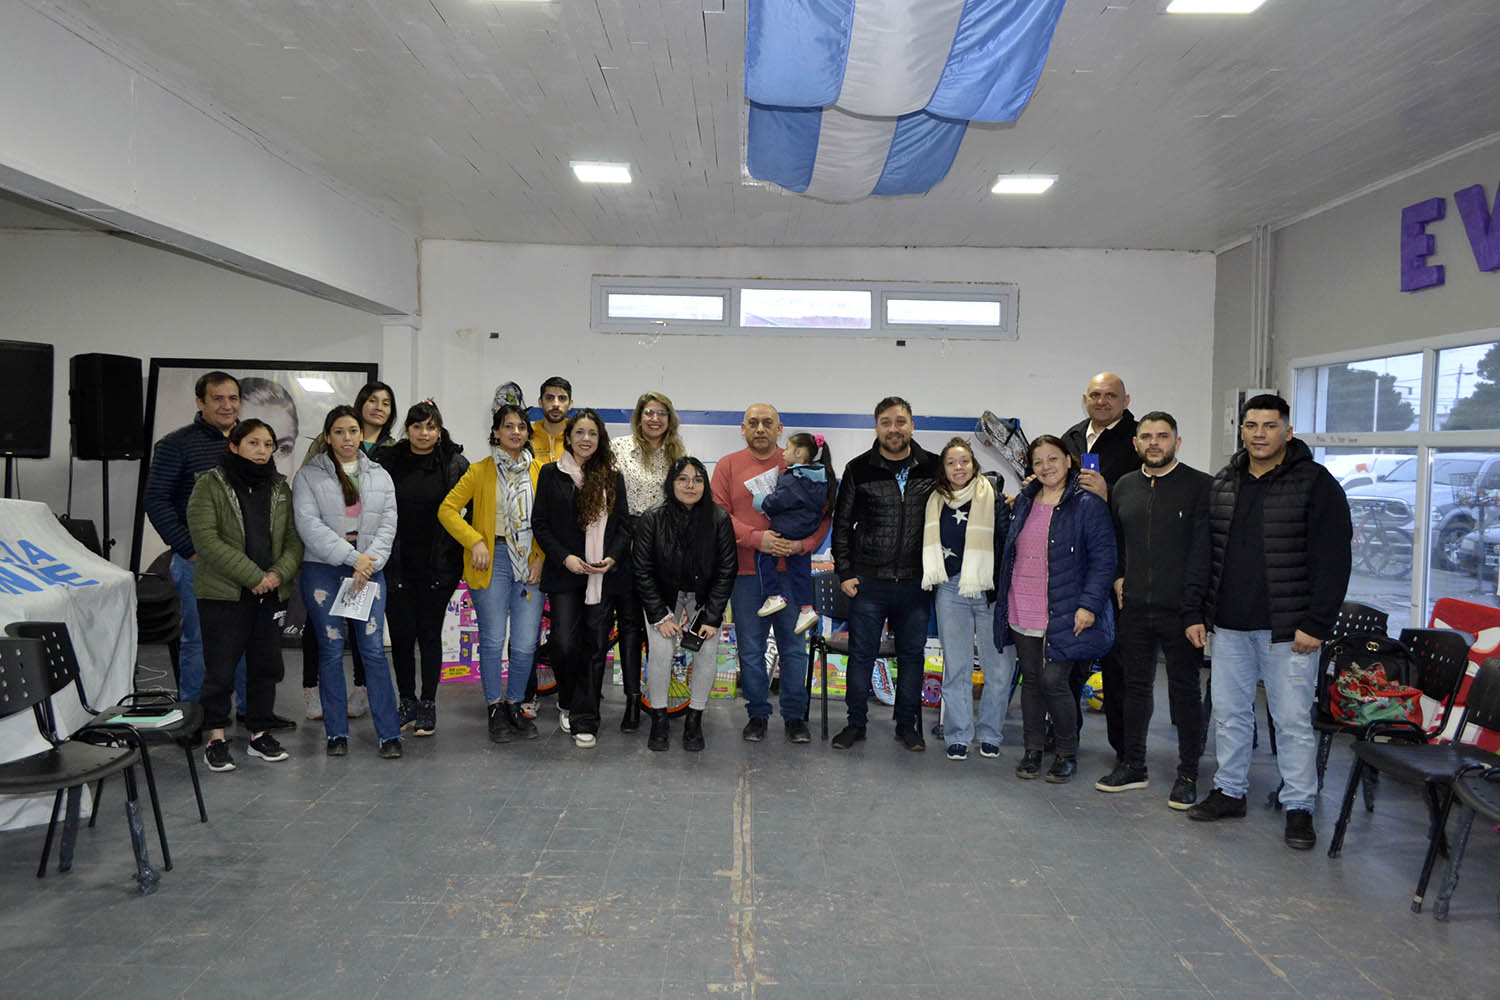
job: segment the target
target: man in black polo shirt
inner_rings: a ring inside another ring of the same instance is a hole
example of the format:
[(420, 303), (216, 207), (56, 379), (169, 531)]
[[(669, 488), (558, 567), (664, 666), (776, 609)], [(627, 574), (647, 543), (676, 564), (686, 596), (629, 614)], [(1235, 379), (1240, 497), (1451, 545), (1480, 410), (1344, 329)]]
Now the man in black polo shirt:
[[(1128, 408), (1130, 397), (1120, 376), (1110, 371), (1097, 373), (1087, 385), (1081, 401), (1088, 417), (1066, 431), (1062, 438), (1071, 455), (1079, 457), (1090, 453), (1099, 456), (1098, 472), (1085, 469), (1080, 472), (1080, 485), (1106, 500), (1119, 478), (1138, 467), (1139, 462), (1134, 443), (1138, 423)], [(1117, 647), (1101, 658), (1098, 665), (1102, 676), (1104, 709), (1108, 740), (1120, 761), (1124, 758), (1123, 666)], [(1080, 698), (1085, 675), (1082, 667), (1076, 667), (1069, 680), (1076, 698)]]
[(1199, 678), (1203, 652), (1188, 641), (1181, 613), (1184, 571), (1211, 477), (1176, 460), (1181, 441), (1175, 419), (1168, 413), (1154, 410), (1139, 419), (1135, 441), (1141, 467), (1118, 478), (1109, 500), (1116, 524), (1119, 557), (1114, 585), (1119, 614), (1116, 647), (1124, 666), (1123, 686), (1124, 760), (1094, 786), (1102, 792), (1118, 792), (1147, 787), (1146, 746), (1152, 710), (1158, 648), (1164, 653), (1172, 717), (1177, 727), (1179, 760), (1176, 780), (1167, 799), (1170, 807), (1184, 811), (1195, 802), (1199, 751), (1202, 741), (1202, 716)]

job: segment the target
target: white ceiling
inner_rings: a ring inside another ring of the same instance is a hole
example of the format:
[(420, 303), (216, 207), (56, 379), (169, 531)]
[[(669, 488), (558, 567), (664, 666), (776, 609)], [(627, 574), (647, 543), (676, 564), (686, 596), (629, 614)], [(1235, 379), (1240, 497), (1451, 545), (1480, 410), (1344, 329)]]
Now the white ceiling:
[[(467, 0), (28, 0), (50, 16), (107, 37), (108, 45), (172, 89), (235, 120), (404, 220), (422, 236), (512, 242), (687, 246), (786, 245), (1043, 246), (1214, 249), (1260, 224), (1281, 221), (1500, 130), (1500, 4), (1493, 0), (1272, 0), (1248, 19), (1159, 15), (1163, 0), (1072, 0), (1064, 10), (1037, 94), (1017, 124), (971, 127), (949, 176), (928, 195), (831, 206), (751, 184), (742, 172), (744, 0), (564, 0), (542, 5)], [(999, 199), (987, 194), (994, 174), (1019, 171), (1056, 173), (1060, 182), (1040, 200)], [(629, 161), (637, 180), (626, 188), (582, 187), (566, 168), (570, 159)]]

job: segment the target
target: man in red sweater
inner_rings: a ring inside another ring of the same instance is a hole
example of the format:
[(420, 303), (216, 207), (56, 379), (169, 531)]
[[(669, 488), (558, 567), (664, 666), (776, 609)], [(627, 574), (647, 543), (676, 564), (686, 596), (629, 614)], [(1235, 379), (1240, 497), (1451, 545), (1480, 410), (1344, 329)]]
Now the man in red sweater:
[[(794, 602), (767, 618), (757, 616), (764, 599), (753, 558), (756, 551), (782, 557), (800, 552), (815, 552), (828, 532), (830, 520), (826, 514), (815, 533), (799, 542), (788, 540), (769, 529), (769, 519), (753, 506), (753, 493), (770, 493), (785, 465), (779, 439), (783, 427), (776, 409), (767, 403), (756, 403), (747, 408), (741, 427), (747, 448), (722, 457), (715, 465), (711, 482), (714, 502), (731, 515), (737, 544), (738, 569), (730, 601), (736, 633), (741, 682), (749, 717), (742, 734), (746, 741), (759, 742), (765, 738), (772, 709), (769, 699), (769, 673), (766, 662), (766, 641), (770, 629), (775, 628), (781, 675), (779, 703), (787, 737), (792, 743), (808, 743), (812, 737), (805, 718), (808, 704), (806, 690), (807, 648), (795, 631), (798, 608)], [(789, 585), (783, 577), (783, 593)]]

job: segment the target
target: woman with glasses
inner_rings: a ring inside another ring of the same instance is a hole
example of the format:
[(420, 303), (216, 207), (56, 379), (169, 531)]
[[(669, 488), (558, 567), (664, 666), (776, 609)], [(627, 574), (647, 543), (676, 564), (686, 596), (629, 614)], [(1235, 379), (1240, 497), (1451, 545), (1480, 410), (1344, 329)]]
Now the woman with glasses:
[[(664, 485), (669, 468), (687, 453), (678, 431), (680, 421), (670, 400), (665, 394), (649, 391), (640, 396), (631, 417), (631, 436), (614, 438), (612, 450), (626, 489), (627, 508), (632, 521), (660, 507), (665, 499)], [(634, 732), (640, 726), (642, 653), (647, 634), (640, 596), (633, 579), (628, 579), (617, 603), (618, 643), (626, 705), (620, 725), (621, 732)]]
[(705, 749), (701, 718), (716, 677), (719, 631), (735, 579), (738, 562), (732, 523), (728, 514), (708, 496), (708, 474), (697, 458), (683, 457), (674, 462), (665, 481), (667, 496), (665, 503), (639, 518), (634, 539), (634, 575), (648, 630), (647, 682), (652, 708), (648, 749), (658, 752), (669, 748), (669, 729), (666, 705), (675, 647), (681, 642), (685, 649), (693, 650), (689, 705), (686, 711), (682, 747), (690, 752)]

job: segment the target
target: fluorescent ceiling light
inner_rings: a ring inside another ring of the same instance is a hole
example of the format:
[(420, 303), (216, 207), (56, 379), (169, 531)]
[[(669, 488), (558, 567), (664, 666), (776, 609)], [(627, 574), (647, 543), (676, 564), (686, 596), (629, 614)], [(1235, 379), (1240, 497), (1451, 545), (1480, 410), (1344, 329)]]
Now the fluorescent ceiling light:
[(1191, 14), (1247, 14), (1255, 12), (1266, 0), (1171, 0), (1166, 9), (1166, 13)]
[(334, 388), (326, 379), (319, 377), (297, 377), (296, 381), (305, 390), (312, 393), (331, 394), (335, 392)]
[(999, 176), (990, 190), (994, 194), (1017, 194), (1034, 195), (1046, 192), (1056, 181), (1056, 175), (1028, 175), (1012, 174)]
[(579, 182), (590, 183), (627, 184), (632, 180), (629, 164), (601, 162), (573, 161), (569, 164)]

